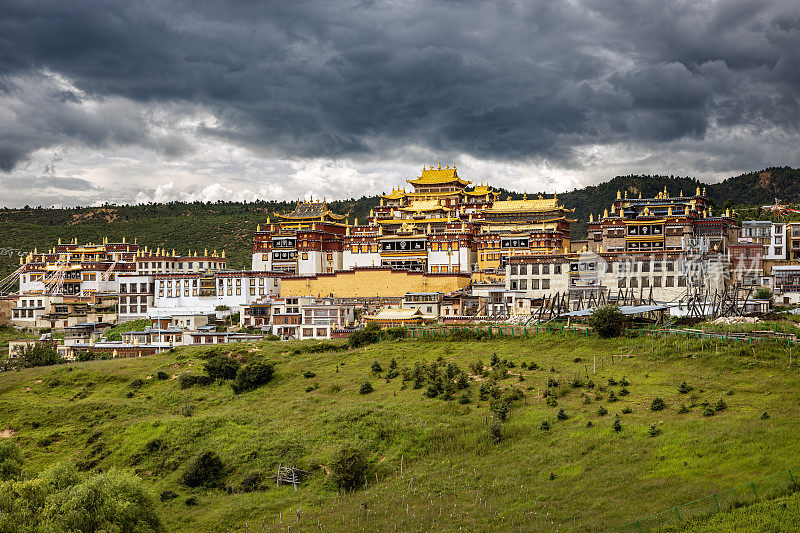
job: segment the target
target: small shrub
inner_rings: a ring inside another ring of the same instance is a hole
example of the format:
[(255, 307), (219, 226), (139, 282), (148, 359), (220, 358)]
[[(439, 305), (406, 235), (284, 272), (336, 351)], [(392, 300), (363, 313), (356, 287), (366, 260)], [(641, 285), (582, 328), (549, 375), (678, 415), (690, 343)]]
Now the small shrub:
[(156, 375), (157, 379), (160, 380), (165, 380), (169, 379), (169, 375), (166, 373), (162, 371), (158, 371)]
[(205, 362), (204, 367), (205, 372), (212, 381), (221, 380), (228, 380), (235, 379), (238, 371), (241, 365), (237, 360), (226, 355), (218, 354), (214, 354)]
[(615, 386), (617, 385), (617, 381), (612, 377), (611, 377), (607, 379), (609, 387), (610, 386)]
[(17, 445), (9, 439), (0, 440), (0, 482), (5, 481), (11, 481), (19, 479), (22, 475), (23, 459), (22, 453)]
[(712, 416), (715, 414), (714, 410), (709, 407), (705, 407), (702, 412), (702, 415), (708, 417), (708, 416)]
[(687, 394), (693, 390), (693, 387), (689, 386), (686, 381), (684, 381), (679, 385), (678, 390), (678, 392), (682, 394)]
[(559, 404), (558, 403), (554, 397), (550, 395), (548, 395), (546, 399), (546, 405), (550, 407), (555, 407)]
[(368, 382), (363, 382), (359, 388), (359, 393), (363, 395), (371, 393), (374, 390), (372, 385)]
[(459, 389), (465, 389), (469, 387), (469, 378), (465, 372), (460, 372), (456, 380), (456, 387)]
[(126, 398), (133, 398), (134, 396), (134, 395), (133, 391), (128, 391), (126, 394)]
[(621, 423), (619, 415), (615, 415), (614, 421), (612, 425), (612, 429), (613, 428), (615, 432), (620, 432), (622, 429)]
[(258, 470), (249, 473), (243, 478), (240, 484), (240, 490), (243, 492), (254, 492), (260, 490), (262, 487), (263, 482), (266, 478), (265, 472)]
[(665, 404), (662, 398), (658, 397), (655, 397), (651, 403), (650, 408), (651, 411), (660, 411), (664, 409), (665, 408)]
[(145, 383), (143, 379), (139, 378), (132, 380), (129, 386), (130, 388), (137, 389), (142, 387)]
[(378, 361), (377, 360), (372, 363), (371, 368), (372, 372), (377, 373), (383, 372), (382, 371), (382, 367)]
[(181, 406), (180, 414), (185, 417), (190, 417), (194, 414), (195, 406), (192, 404), (185, 404)]
[(556, 479), (556, 475), (552, 472), (549, 474), (549, 478), (551, 481)]
[(343, 446), (337, 451), (329, 462), (330, 476), (330, 480), (339, 490), (351, 490), (360, 486), (368, 469), (368, 465), (366, 453), (359, 447), (347, 444)]
[(316, 377), (316, 375), (313, 371), (309, 370), (307, 370), (303, 372), (303, 376), (304, 378), (309, 379)]
[(540, 429), (543, 431), (549, 431), (550, 429), (550, 425), (548, 421), (547, 420), (543, 420), (540, 426)]
[(208, 451), (201, 454), (190, 460), (185, 469), (182, 475), (182, 483), (190, 487), (211, 487), (218, 486), (225, 476), (225, 470), (223, 462), (216, 453), (212, 451)]
[(490, 437), (493, 443), (497, 444), (497, 443), (501, 442), (502, 438), (502, 425), (500, 421), (496, 420), (489, 425), (488, 429)]
[(630, 384), (628, 380), (624, 377), (619, 381), (619, 384), (623, 387), (628, 387)]
[(624, 407), (621, 412), (624, 414), (630, 414), (632, 413), (632, 409), (628, 406)]
[(165, 490), (160, 493), (160, 501), (165, 502), (174, 499), (178, 497), (177, 493), (171, 490)]
[(509, 402), (505, 399), (495, 399), (490, 402), (490, 409), (498, 420), (503, 421), (507, 420), (509, 409)]
[(586, 427), (588, 428), (592, 428), (594, 425), (592, 421), (591, 420), (587, 422)]
[(725, 400), (719, 399), (714, 406), (714, 410), (717, 412), (725, 410), (727, 408), (727, 404), (723, 401)]
[(609, 391), (608, 402), (611, 403), (618, 401), (618, 399), (615, 394), (613, 390), (611, 390)]
[(598, 415), (601, 416), (605, 416), (607, 413), (608, 415), (608, 410), (603, 406), (599, 406), (601, 407), (598, 410)]
[(196, 497), (192, 496), (185, 499), (184, 502), (186, 506), (191, 506), (189, 507), (195, 506), (197, 505), (197, 501)]
[(468, 404), (469, 404), (471, 400), (469, 392), (463, 392), (459, 397), (458, 402), (463, 405)]
[(654, 437), (658, 436), (661, 432), (661, 430), (654, 424), (650, 426), (648, 430), (648, 434), (650, 437)]
[(760, 417), (761, 420), (766, 420), (770, 418), (770, 416), (767, 412), (763, 412), (761, 416)]
[(619, 392), (619, 396), (625, 396), (629, 395), (629, 392), (627, 388), (623, 387)]
[(689, 412), (689, 408), (684, 404), (682, 403), (679, 408), (677, 412), (680, 414), (684, 414)]
[(566, 413), (563, 408), (560, 408), (556, 416), (558, 420), (565, 420), (569, 418), (569, 417)]
[(236, 373), (236, 377), (232, 385), (234, 392), (238, 394), (244, 392), (252, 390), (271, 381), (274, 373), (274, 368), (272, 364), (264, 361), (254, 361), (240, 367)]
[(587, 381), (586, 387), (589, 389), (593, 389), (595, 387), (595, 383), (591, 380)]
[(616, 337), (620, 335), (625, 318), (618, 306), (604, 306), (596, 309), (592, 314), (588, 322), (589, 326), (596, 331), (601, 338), (607, 338)]
[(579, 388), (583, 387), (583, 383), (580, 378), (576, 377), (571, 381), (570, 386), (573, 388)]
[(591, 402), (591, 398), (589, 395), (585, 394), (584, 394), (582, 398), (583, 398), (582, 401), (583, 404), (590, 404)]

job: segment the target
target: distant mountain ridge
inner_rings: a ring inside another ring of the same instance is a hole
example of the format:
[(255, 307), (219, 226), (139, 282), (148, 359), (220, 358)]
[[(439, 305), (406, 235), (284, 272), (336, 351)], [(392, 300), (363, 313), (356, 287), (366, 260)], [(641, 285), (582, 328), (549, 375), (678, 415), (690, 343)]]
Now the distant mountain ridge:
[[(226, 202), (178, 202), (154, 204), (48, 209), (42, 208), (0, 209), (0, 278), (14, 269), (19, 259), (10, 250), (46, 249), (53, 246), (59, 237), (64, 239), (76, 237), (82, 242), (98, 242), (106, 235), (113, 241), (124, 236), (131, 240), (137, 237), (142, 244), (181, 251), (225, 248), (232, 268), (246, 268), (250, 265), (251, 237), (258, 224), (264, 224), (268, 216), (291, 210), (296, 202), (258, 201), (248, 203)], [(599, 215), (615, 201), (617, 190), (628, 191), (629, 196), (651, 197), (667, 188), (669, 195), (693, 194), (697, 187), (703, 187), (718, 212), (726, 206), (757, 206), (773, 204), (776, 197), (783, 203), (800, 203), (800, 170), (789, 167), (772, 167), (732, 177), (715, 184), (708, 184), (691, 177), (633, 175), (615, 177), (607, 182), (558, 194), (559, 201), (567, 207), (575, 209), (572, 230), (573, 239), (585, 238), (589, 214)], [(349, 213), (351, 222), (366, 220), (371, 208), (379, 203), (378, 194), (355, 199), (331, 201), (329, 205), (333, 211), (344, 214)], [(502, 198), (520, 199), (523, 193), (498, 188)], [(761, 216), (760, 210), (755, 209), (752, 216)], [(551, 192), (541, 191), (545, 196), (552, 196)]]

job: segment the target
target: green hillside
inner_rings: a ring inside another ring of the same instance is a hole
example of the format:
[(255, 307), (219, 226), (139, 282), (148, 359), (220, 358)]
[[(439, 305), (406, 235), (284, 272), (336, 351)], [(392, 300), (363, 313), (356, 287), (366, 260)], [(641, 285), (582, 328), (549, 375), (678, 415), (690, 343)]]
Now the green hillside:
[[(22, 448), (28, 470), (34, 473), (66, 460), (89, 472), (117, 467), (137, 473), (155, 494), (164, 496), (158, 508), (168, 531), (244, 531), (246, 521), (251, 531), (269, 530), (318, 531), (399, 530), (465, 531), (598, 530), (614, 527), (796, 465), (800, 446), (796, 422), (800, 413), (800, 379), (796, 363), (788, 369), (786, 347), (774, 343), (715, 348), (686, 340), (613, 339), (542, 334), (536, 337), (482, 341), (389, 341), (346, 352), (306, 343), (267, 343), (206, 349), (184, 348), (171, 353), (135, 359), (97, 361), (0, 374), (0, 429)], [(235, 395), (229, 381), (181, 388), (190, 381), (181, 374), (203, 375), (204, 357), (229, 350), (242, 361), (265, 360), (275, 364), (274, 380), (254, 390)], [(349, 444), (364, 451), (369, 465), (354, 478), (360, 487), (341, 495), (333, 485), (336, 453)], [(218, 454), (225, 470), (215, 488), (189, 488), (181, 481), (192, 459), (209, 450)], [(295, 466), (310, 473), (296, 492), (291, 486), (276, 487), (272, 477), (279, 465)], [(800, 529), (800, 513), (785, 513), (784, 531)], [(650, 410), (656, 398), (663, 399), (664, 410)], [(743, 502), (723, 500), (723, 509)], [(375, 390), (361, 395), (365, 381)], [(629, 358), (610, 357), (620, 353), (637, 355)], [(789, 484), (774, 489), (775, 497)], [(505, 423), (492, 423), (507, 414)]]

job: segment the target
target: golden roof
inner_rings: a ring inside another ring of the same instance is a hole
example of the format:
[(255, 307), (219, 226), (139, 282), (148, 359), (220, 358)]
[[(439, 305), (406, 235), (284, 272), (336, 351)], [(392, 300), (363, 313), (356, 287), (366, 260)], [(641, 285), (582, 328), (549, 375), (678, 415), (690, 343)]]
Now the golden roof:
[(284, 214), (275, 214), (280, 218), (288, 220), (315, 220), (324, 217), (329, 217), (334, 220), (341, 220), (345, 218), (345, 215), (341, 215), (331, 212), (326, 202), (298, 202), (295, 207), (294, 211)]
[(438, 169), (434, 169), (433, 167), (426, 169), (424, 166), (420, 176), (412, 180), (405, 180), (409, 183), (416, 185), (432, 185), (449, 183), (453, 182), (457, 182), (463, 185), (467, 185), (471, 183), (470, 181), (462, 180), (458, 175), (455, 167), (442, 169), (440, 164)]
[(388, 195), (379, 195), (383, 198), (388, 199), (399, 199), (403, 198), (408, 194), (403, 191), (404, 190), (399, 189), (395, 189), (393, 188), (392, 192)]
[(418, 200), (414, 201), (409, 205), (400, 209), (404, 211), (409, 211), (416, 212), (421, 211), (444, 210), (445, 208), (440, 204), (438, 200), (432, 199), (430, 200)]
[(557, 198), (541, 199), (532, 199), (495, 201), (490, 209), (486, 210), (489, 212), (500, 213), (526, 211), (545, 211), (559, 209), (563, 207), (558, 204)]
[(472, 191), (464, 191), (465, 194), (473, 196), (483, 196), (487, 194), (499, 195), (500, 193), (492, 190), (489, 186), (481, 185), (483, 186), (475, 186)]

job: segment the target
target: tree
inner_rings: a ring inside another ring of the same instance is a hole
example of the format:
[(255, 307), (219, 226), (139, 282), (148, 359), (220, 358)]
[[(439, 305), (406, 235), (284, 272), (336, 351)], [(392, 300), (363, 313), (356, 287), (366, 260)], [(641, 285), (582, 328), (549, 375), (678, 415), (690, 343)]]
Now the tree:
[(763, 288), (763, 287), (756, 290), (755, 297), (757, 299), (769, 300), (771, 301), (773, 297), (773, 296), (772, 292), (767, 288)]
[(618, 337), (621, 333), (625, 318), (617, 305), (609, 305), (598, 308), (594, 311), (589, 319), (589, 326), (595, 330), (601, 338)]
[(36, 342), (25, 346), (20, 354), (17, 358), (17, 366), (20, 368), (25, 368), (54, 365), (65, 363), (65, 361), (60, 355), (57, 350), (55, 342)]

